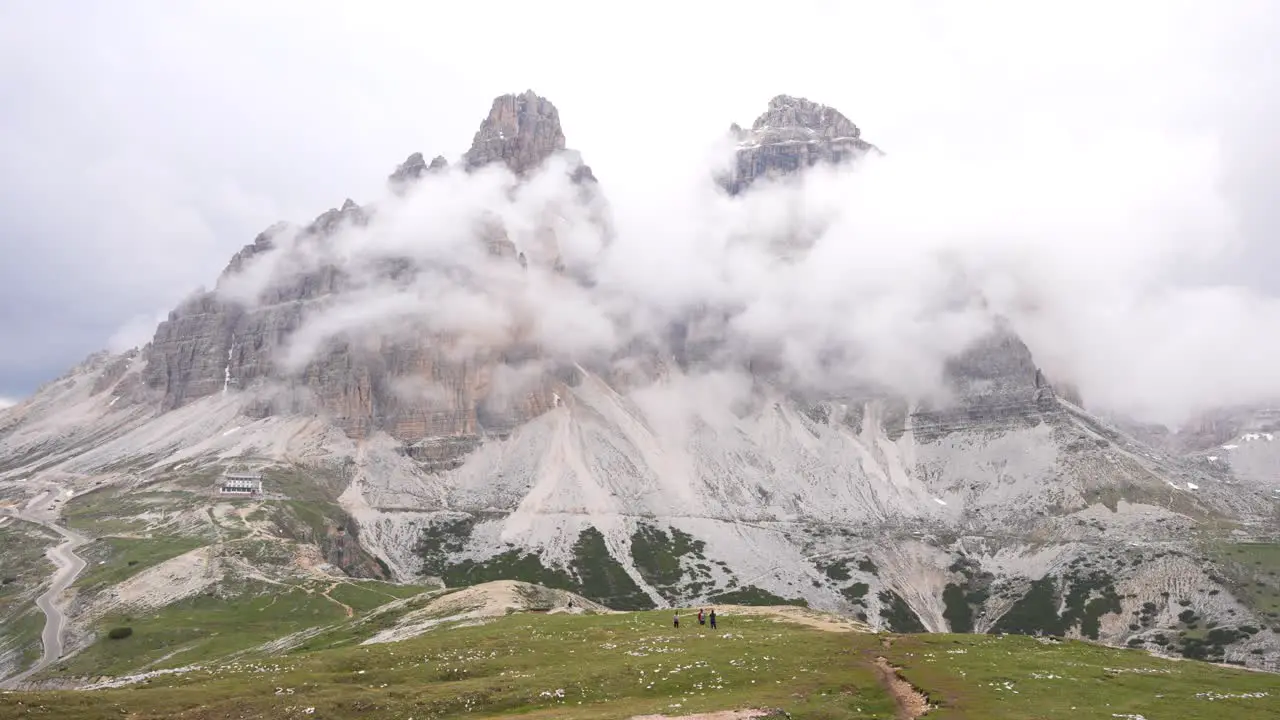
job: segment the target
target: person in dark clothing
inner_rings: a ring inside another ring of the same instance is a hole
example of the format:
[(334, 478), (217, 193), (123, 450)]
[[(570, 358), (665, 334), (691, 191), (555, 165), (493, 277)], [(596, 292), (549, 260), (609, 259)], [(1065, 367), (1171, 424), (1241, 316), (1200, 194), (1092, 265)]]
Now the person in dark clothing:
[(679, 616), (678, 611), (674, 616), (674, 626), (677, 630), (679, 627)]
[(716, 613), (714, 609), (712, 609), (709, 614), (710, 628), (714, 630), (717, 626), (717, 622)]
[(699, 625), (705, 625), (705, 621), (704, 610), (700, 609), (697, 616), (698, 621)]

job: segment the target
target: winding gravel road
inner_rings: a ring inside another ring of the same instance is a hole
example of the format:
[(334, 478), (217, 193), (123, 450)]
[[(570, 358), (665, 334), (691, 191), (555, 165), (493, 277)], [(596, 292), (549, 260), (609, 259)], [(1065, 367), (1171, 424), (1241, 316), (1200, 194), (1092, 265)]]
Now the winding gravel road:
[(37, 600), (37, 606), (46, 614), (46, 623), (42, 634), (43, 656), (36, 664), (0, 685), (6, 687), (15, 687), (28, 677), (54, 663), (63, 653), (63, 636), (66, 625), (66, 618), (63, 608), (59, 606), (59, 597), (73, 582), (86, 565), (85, 561), (75, 553), (76, 549), (86, 543), (88, 539), (54, 522), (47, 512), (41, 512), (38, 506), (44, 504), (49, 492), (28, 503), (24, 511), (10, 512), (19, 519), (41, 525), (63, 536), (63, 542), (47, 551), (47, 555), (56, 566), (49, 588)]

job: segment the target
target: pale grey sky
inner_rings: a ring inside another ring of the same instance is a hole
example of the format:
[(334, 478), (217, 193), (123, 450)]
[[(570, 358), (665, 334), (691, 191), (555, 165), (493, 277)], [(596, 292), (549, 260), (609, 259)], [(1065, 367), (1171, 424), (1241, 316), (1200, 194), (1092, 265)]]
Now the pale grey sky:
[(0, 395), (22, 396), (114, 338), (139, 339), (186, 291), (211, 283), (232, 253), (277, 219), (304, 221), (350, 197), (362, 202), (379, 194), (386, 175), (412, 151), (454, 158), (466, 149), (493, 96), (531, 88), (557, 103), (570, 146), (581, 150), (608, 192), (660, 171), (673, 158), (697, 151), (732, 121), (748, 124), (778, 92), (799, 95), (839, 108), (885, 150), (972, 157), (975, 177), (984, 173), (982, 158), (1074, 146), (1121, 147), (1131, 139), (1152, 146), (1147, 158), (1176, 164), (1182, 147), (1212, 148), (1215, 180), (1240, 229), (1197, 271), (1269, 290), (1280, 288), (1279, 211), (1272, 197), (1279, 179), (1280, 70), (1271, 45), (1280, 32), (1280, 5), (1264, 0), (1226, 2), (875, 2), (796, 0), (786, 3), (656, 1), (633, 6), (594, 2), (402, 3), (49, 0), (0, 5)]

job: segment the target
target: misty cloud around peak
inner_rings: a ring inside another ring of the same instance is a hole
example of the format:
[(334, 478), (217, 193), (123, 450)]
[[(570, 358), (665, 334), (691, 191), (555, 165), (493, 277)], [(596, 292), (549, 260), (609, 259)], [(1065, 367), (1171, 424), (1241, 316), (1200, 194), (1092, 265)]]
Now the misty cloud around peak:
[[(283, 369), (296, 372), (333, 339), (425, 333), (444, 336), (462, 355), (476, 348), (528, 343), (559, 362), (616, 361), (631, 347), (666, 345), (673, 325), (716, 334), (715, 362), (725, 372), (741, 368), (754, 358), (768, 357), (785, 379), (821, 393), (868, 385), (917, 398), (941, 392), (942, 364), (991, 330), (994, 317), (1006, 317), (1052, 379), (1076, 384), (1089, 405), (1166, 422), (1218, 405), (1280, 395), (1280, 374), (1267, 366), (1280, 341), (1265, 330), (1280, 321), (1280, 302), (1227, 286), (1195, 285), (1194, 268), (1231, 249), (1236, 222), (1219, 193), (1216, 148), (1180, 137), (1124, 137), (1109, 143), (1070, 143), (1047, 128), (1039, 135), (1010, 138), (1007, 146), (899, 148), (849, 164), (816, 166), (798, 175), (760, 179), (734, 198), (713, 182), (733, 161), (734, 144), (718, 138), (700, 155), (667, 158), (661, 169), (609, 180), (598, 195), (584, 193), (573, 178), (578, 156), (556, 155), (521, 179), (498, 163), (471, 170), (451, 165), (369, 203), (322, 238), (293, 232), (219, 284), (223, 299), (261, 303), (273, 285), (331, 264), (347, 275), (347, 291), (320, 299), (279, 360)], [(506, 238), (525, 263), (493, 252), (493, 238)]]

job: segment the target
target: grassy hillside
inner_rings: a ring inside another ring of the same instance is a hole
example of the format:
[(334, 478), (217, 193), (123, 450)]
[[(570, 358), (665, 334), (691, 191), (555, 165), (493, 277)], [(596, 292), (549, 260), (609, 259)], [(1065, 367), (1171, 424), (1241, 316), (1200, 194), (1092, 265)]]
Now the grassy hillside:
[(10, 519), (0, 530), (0, 609), (0, 676), (6, 667), (13, 669), (25, 667), (39, 658), (41, 652), (40, 635), (44, 625), (44, 616), (36, 607), (34, 602), (53, 567), (44, 554), (48, 549), (57, 543), (57, 538), (52, 532), (31, 523)]
[(93, 541), (77, 552), (87, 563), (85, 570), (76, 578), (75, 586), (83, 590), (98, 590), (124, 581), (140, 572), (205, 544), (201, 539), (183, 536), (157, 536), (144, 539), (121, 537), (104, 537)]
[[(718, 633), (687, 619), (677, 631), (667, 610), (603, 615), (517, 613), (476, 625), (452, 625), (404, 642), (289, 653), (272, 658), (218, 663), (119, 689), (70, 692), (16, 693), (0, 697), (0, 719), (37, 716), (73, 720), (116, 718), (408, 718), (523, 716), (531, 718), (627, 718), (641, 714), (677, 715), (736, 708), (779, 708), (795, 718), (896, 718), (910, 703), (910, 682), (936, 705), (926, 717), (960, 719), (1119, 717), (1182, 720), (1228, 717), (1280, 718), (1280, 697), (1275, 676), (1186, 661), (1162, 661), (1135, 650), (1116, 650), (1077, 642), (1043, 643), (1033, 638), (966, 635), (891, 636), (830, 631), (759, 615), (722, 614)], [(140, 636), (118, 640), (122, 654), (133, 640), (146, 641)]]
[[(323, 628), (340, 629), (364, 617), (366, 612), (405, 597), (420, 594), (424, 588), (354, 580), (341, 582), (306, 582), (294, 584), (271, 584), (255, 581), (240, 584), (229, 597), (205, 593), (180, 600), (159, 609), (112, 612), (97, 619), (93, 625), (96, 637), (92, 645), (45, 670), (41, 678), (67, 679), (122, 675), (137, 671), (170, 668), (212, 661), (247, 652), (264, 643), (297, 633), (317, 632)], [(111, 630), (128, 629), (127, 638), (111, 638)]]

